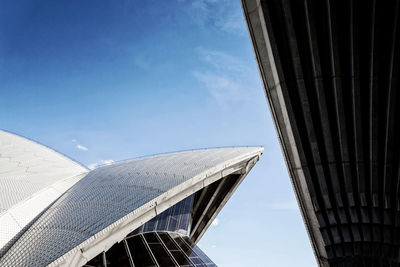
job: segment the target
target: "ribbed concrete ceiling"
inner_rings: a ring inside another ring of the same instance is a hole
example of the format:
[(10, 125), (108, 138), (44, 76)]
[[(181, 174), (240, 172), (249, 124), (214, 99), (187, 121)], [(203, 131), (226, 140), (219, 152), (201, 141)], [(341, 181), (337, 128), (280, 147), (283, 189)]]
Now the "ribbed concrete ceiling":
[(400, 203), (399, 199), (400, 177), (399, 166), (400, 154), (399, 66), (399, 1), (389, 0), (382, 1), (296, 0), (242, 0), (243, 6), (268, 99), (295, 189), (318, 261), (321, 266), (397, 266), (400, 262)]

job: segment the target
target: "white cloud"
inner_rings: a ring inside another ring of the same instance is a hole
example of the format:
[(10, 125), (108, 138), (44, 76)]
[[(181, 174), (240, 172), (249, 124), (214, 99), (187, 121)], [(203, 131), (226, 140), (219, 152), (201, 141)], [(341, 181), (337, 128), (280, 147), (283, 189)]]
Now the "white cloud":
[(75, 143), (76, 142), (78, 141), (75, 139), (70, 140)]
[(215, 218), (211, 224), (211, 226), (217, 226), (219, 223), (219, 219), (217, 218)]
[(113, 164), (114, 162), (114, 160), (110, 159), (106, 160), (101, 160), (101, 163), (107, 165)]
[(78, 144), (77, 143), (76, 148), (83, 151), (88, 151), (88, 148), (80, 144)]
[(247, 34), (246, 32), (246, 28), (243, 16), (244, 15), (239, 12), (233, 12), (228, 14), (224, 17), (219, 18), (216, 22), (216, 26), (220, 28), (221, 30), (232, 34), (243, 35)]
[(247, 74), (252, 72), (243, 61), (225, 52), (221, 51), (211, 50), (200, 48), (197, 49), (200, 59), (210, 64), (217, 70), (221, 70)]
[(100, 162), (96, 163), (89, 164), (87, 167), (91, 170), (92, 170), (102, 165), (110, 165), (114, 163), (115, 161), (111, 159), (106, 159), (108, 160), (100, 160)]
[(196, 0), (184, 1), (180, 0), (180, 2), (185, 2), (191, 4), (187, 10), (189, 14), (192, 21), (196, 24), (200, 26), (213, 26), (221, 31), (226, 32), (230, 34), (243, 36), (247, 34), (245, 23), (241, 8), (240, 3), (235, 1), (229, 0)]
[(211, 95), (217, 102), (221, 108), (225, 109), (228, 105), (241, 100), (241, 97), (239, 91), (239, 85), (229, 77), (224, 75), (219, 75), (209, 72), (193, 72), (196, 79), (205, 85)]
[(251, 89), (259, 87), (257, 73), (249, 68), (247, 63), (238, 58), (221, 51), (207, 50), (199, 47), (197, 50), (200, 60), (206, 63), (207, 69), (202, 71), (198, 70), (192, 72), (194, 77), (208, 90), (210, 94), (216, 101), (219, 106), (224, 109), (231, 105), (240, 107), (240, 105), (246, 102), (252, 102), (255, 98), (252, 94), (257, 91)]
[(87, 167), (91, 170), (95, 169), (98, 165), (97, 163), (91, 163), (93, 164), (89, 164)]

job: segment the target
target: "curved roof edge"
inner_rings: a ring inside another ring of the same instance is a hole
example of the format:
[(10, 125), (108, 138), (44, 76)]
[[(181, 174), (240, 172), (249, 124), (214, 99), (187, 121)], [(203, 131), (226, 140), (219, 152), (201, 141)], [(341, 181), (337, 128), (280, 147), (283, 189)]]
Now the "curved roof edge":
[[(205, 224), (202, 228), (199, 233), (197, 232), (190, 232), (190, 237), (196, 245), (198, 243), (209, 227), (210, 227), (214, 220), (225, 205), (236, 190), (247, 175), (257, 162), (259, 159), (259, 155), (246, 162), (238, 165), (234, 165), (235, 169), (230, 171), (230, 174), (238, 174), (240, 175), (236, 182), (228, 189), (228, 193), (223, 197), (221, 202), (218, 205), (216, 209), (210, 216), (208, 219), (203, 217), (201, 222), (198, 222), (198, 225), (201, 225), (204, 220)], [(214, 192), (213, 197), (214, 198), (217, 192)], [(225, 178), (228, 175), (224, 175)], [(204, 215), (205, 210), (202, 214)]]
[(48, 146), (47, 145), (35, 140), (25, 136), (8, 130), (2, 129), (0, 127), (0, 133), (2, 132), (8, 134), (22, 139), (26, 141), (28, 141), (34, 144), (42, 147), (59, 155), (81, 167), (88, 171), (90, 171), (90, 170), (87, 166), (82, 163), (55, 149)]
[[(258, 160), (263, 151), (263, 147), (256, 147), (253, 151), (247, 152), (213, 167), (201, 173), (178, 185), (136, 209), (113, 223), (89, 238), (48, 265), (49, 266), (81, 266), (100, 253), (108, 250), (111, 246), (125, 238), (128, 234), (143, 224), (188, 196), (200, 190), (210, 184), (231, 174), (242, 170), (242, 176), (239, 182), (217, 210), (212, 218), (216, 218), (215, 217), (243, 179)], [(206, 226), (200, 237), (212, 222), (209, 221)]]

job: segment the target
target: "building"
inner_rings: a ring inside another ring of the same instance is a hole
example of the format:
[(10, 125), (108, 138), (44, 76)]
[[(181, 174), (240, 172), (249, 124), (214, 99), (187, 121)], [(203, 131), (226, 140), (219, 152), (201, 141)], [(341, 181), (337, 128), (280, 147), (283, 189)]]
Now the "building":
[(120, 162), (100, 167), (91, 171), (83, 166), (48, 148), (34, 142), (4, 131), (0, 131), (0, 184), (1, 192), (0, 229), (1, 233), (0, 266), (182, 266), (216, 266), (196, 245), (219, 212), (259, 158), (263, 149), (258, 147), (226, 148), (196, 150), (157, 155)]
[(242, 5), (266, 94), (297, 198), (317, 261), (320, 266), (400, 266), (400, 260), (400, 151), (400, 104), (399, 84), (400, 56), (399, 1), (393, 0), (383, 1), (369, 0), (365, 1), (315, 0), (242, 0)]

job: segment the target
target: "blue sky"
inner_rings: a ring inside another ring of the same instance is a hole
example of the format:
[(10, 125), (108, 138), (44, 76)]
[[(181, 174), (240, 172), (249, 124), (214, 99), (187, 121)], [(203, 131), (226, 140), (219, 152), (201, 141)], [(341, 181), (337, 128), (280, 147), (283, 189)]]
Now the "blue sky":
[(220, 266), (317, 266), (295, 199), (262, 86), (239, 0), (159, 0), (135, 1), (131, 0), (43, 1), (0, 1), (0, 127), (38, 141), (90, 167), (124, 159), (163, 152), (208, 147), (248, 145), (261, 145), (265, 147), (264, 155), (224, 208), (213, 225), (198, 245)]

